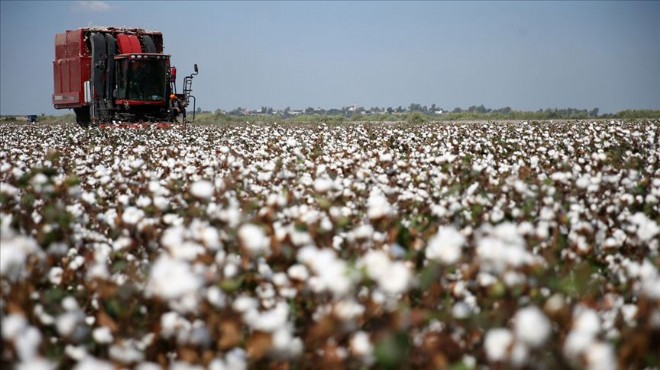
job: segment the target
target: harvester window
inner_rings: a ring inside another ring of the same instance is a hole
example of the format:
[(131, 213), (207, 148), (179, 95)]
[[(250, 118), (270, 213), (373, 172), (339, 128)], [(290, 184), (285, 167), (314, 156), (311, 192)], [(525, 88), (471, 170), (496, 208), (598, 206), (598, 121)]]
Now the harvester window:
[(131, 60), (129, 70), (128, 99), (132, 100), (149, 101), (160, 101), (165, 100), (166, 76), (166, 68), (164, 60)]
[(115, 97), (119, 99), (127, 99), (128, 71), (128, 65), (127, 60), (121, 60), (123, 61), (118, 61), (115, 69), (116, 73), (117, 92)]

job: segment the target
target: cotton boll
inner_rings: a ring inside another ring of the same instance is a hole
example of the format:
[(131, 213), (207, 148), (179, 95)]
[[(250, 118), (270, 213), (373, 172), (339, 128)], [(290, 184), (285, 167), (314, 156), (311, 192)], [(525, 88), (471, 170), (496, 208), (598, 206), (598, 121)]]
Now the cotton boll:
[(314, 189), (317, 193), (322, 194), (327, 192), (333, 189), (334, 185), (334, 183), (331, 178), (326, 177), (319, 177), (321, 178), (317, 178), (314, 182)]
[(510, 348), (513, 343), (514, 336), (508, 329), (500, 328), (490, 329), (486, 334), (484, 344), (487, 357), (492, 362), (505, 361), (509, 356), (509, 352)]
[[(16, 280), (24, 276), (25, 272), (25, 265), (30, 255), (35, 255), (41, 258), (43, 254), (36, 241), (31, 237), (19, 235), (14, 235), (12, 231), (7, 230), (3, 227), (0, 244), (3, 246), (0, 249), (0, 275), (6, 277), (11, 280)], [(3, 222), (5, 217), (3, 214)]]
[(638, 212), (632, 216), (630, 220), (633, 224), (637, 226), (637, 235), (639, 239), (643, 242), (647, 242), (653, 239), (660, 232), (660, 228), (657, 223), (653, 220), (649, 219), (644, 213)]
[(28, 327), (28, 324), (26, 319), (23, 315), (19, 314), (10, 314), (3, 317), (1, 326), (3, 339), (8, 340), (14, 339)]
[(461, 258), (461, 250), (465, 242), (465, 239), (455, 228), (451, 227), (441, 227), (436, 234), (430, 239), (425, 252), (428, 259), (448, 265), (456, 263)]
[(243, 246), (249, 251), (254, 254), (264, 253), (268, 250), (270, 243), (270, 238), (267, 236), (265, 234), (260, 227), (252, 224), (245, 224), (240, 227), (238, 232), (238, 236)]
[(68, 337), (80, 337), (83, 333), (79, 331), (82, 327), (84, 317), (81, 311), (68, 311), (58, 316), (56, 323), (56, 327), (61, 336)]
[[(135, 370), (163, 370), (161, 366), (159, 364), (151, 362), (142, 362), (137, 365), (136, 364)], [(210, 369), (214, 369), (211, 366)]]
[(113, 341), (113, 336), (109, 328), (105, 327), (100, 327), (95, 329), (94, 329), (92, 333), (92, 336), (97, 343), (105, 344), (110, 343)]
[(73, 369), (74, 370), (114, 370), (115, 367), (112, 363), (102, 360), (97, 359), (93, 357), (88, 356), (79, 361)]
[(287, 273), (290, 278), (295, 280), (304, 281), (309, 277), (309, 273), (307, 269), (304, 265), (300, 264), (294, 264), (288, 268)]
[(190, 193), (194, 196), (200, 199), (210, 199), (213, 195), (214, 190), (213, 185), (210, 181), (202, 180), (196, 182), (191, 185), (190, 189)]
[(138, 223), (144, 216), (145, 215), (143, 210), (132, 206), (126, 208), (122, 214), (122, 221), (127, 224), (130, 225), (134, 225)]
[(595, 342), (586, 348), (585, 357), (588, 370), (617, 370), (617, 358), (613, 347), (609, 344), (601, 342)]
[(579, 307), (577, 310), (577, 314), (574, 319), (573, 326), (572, 330), (575, 331), (585, 333), (594, 336), (599, 332), (601, 328), (600, 321), (599, 317), (595, 311), (591, 309), (587, 309)]
[(302, 352), (303, 348), (303, 344), (300, 338), (294, 337), (291, 333), (289, 329), (285, 328), (280, 328), (272, 334), (272, 338), (273, 348), (274, 354), (279, 357), (286, 357), (291, 358), (299, 356)]
[(360, 357), (368, 363), (371, 363), (373, 360), (373, 345), (370, 340), (368, 332), (363, 331), (356, 331), (351, 337), (349, 344), (351, 352), (356, 356)]
[(386, 275), (382, 275), (377, 279), (381, 288), (386, 292), (394, 295), (404, 293), (408, 288), (411, 282), (411, 274), (409, 268), (402, 262), (393, 262), (390, 266), (390, 272)]
[(540, 309), (534, 306), (531, 306), (518, 310), (514, 317), (514, 330), (516, 338), (529, 346), (534, 348), (539, 347), (545, 343), (551, 333), (551, 326), (550, 322)]
[(188, 294), (195, 295), (202, 284), (201, 278), (193, 272), (190, 265), (186, 262), (181, 261), (162, 253), (155, 262), (151, 270), (146, 288), (148, 292), (155, 295), (168, 300), (180, 298)]
[(226, 304), (226, 298), (223, 292), (216, 286), (212, 286), (207, 289), (206, 299), (210, 303), (217, 308), (224, 308)]
[(368, 212), (367, 212), (369, 219), (378, 219), (389, 215), (393, 212), (393, 208), (387, 199), (382, 192), (376, 187), (371, 193), (367, 201)]
[(36, 357), (30, 360), (21, 362), (16, 365), (16, 370), (53, 370), (56, 368), (56, 364), (49, 361), (45, 359)]
[(140, 350), (136, 348), (136, 343), (132, 340), (127, 340), (111, 346), (110, 347), (108, 352), (111, 359), (121, 363), (126, 364), (136, 363), (144, 360), (144, 354)]

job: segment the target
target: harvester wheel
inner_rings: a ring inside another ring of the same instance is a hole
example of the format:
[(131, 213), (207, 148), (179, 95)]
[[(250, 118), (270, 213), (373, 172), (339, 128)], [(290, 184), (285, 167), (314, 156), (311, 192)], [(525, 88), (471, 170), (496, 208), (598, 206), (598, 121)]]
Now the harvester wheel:
[(85, 128), (89, 127), (89, 126), (91, 122), (90, 111), (89, 107), (84, 107), (80, 108), (74, 108), (74, 110), (76, 117), (76, 123), (81, 127)]

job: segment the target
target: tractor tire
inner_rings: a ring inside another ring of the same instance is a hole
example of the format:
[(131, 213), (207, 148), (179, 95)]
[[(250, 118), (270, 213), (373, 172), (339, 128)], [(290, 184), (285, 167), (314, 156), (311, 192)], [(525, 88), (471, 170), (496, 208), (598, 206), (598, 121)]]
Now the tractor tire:
[(154, 42), (152, 38), (148, 35), (143, 35), (141, 38), (143, 52), (148, 53), (157, 53), (157, 50)]

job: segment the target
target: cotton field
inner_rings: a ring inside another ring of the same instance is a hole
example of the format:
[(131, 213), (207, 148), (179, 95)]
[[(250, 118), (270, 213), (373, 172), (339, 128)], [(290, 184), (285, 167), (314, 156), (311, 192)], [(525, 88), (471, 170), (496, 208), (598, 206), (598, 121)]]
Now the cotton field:
[(79, 129), (69, 125), (35, 126), (0, 125), (0, 161), (2, 368), (33, 369), (165, 369), (326, 368), (330, 369), (401, 368), (470, 369), (506, 368), (643, 369), (660, 368), (660, 241), (660, 154), (658, 121), (494, 122), (406, 124), (400, 123), (330, 125), (323, 124), (223, 125), (166, 130)]

